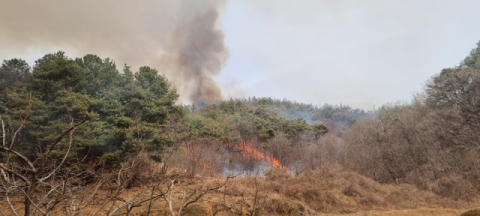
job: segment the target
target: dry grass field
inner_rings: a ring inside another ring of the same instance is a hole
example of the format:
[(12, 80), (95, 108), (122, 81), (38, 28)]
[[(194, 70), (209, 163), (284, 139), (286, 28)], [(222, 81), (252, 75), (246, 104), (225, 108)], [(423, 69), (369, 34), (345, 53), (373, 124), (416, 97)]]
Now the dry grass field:
[[(351, 171), (345, 171), (339, 166), (334, 165), (303, 173), (297, 176), (292, 176), (278, 169), (266, 173), (266, 177), (245, 176), (231, 179), (227, 182), (226, 186), (210, 192), (184, 210), (182, 215), (279, 215), (323, 215), (382, 216), (405, 215), (409, 216), (432, 215), (460, 215), (468, 210), (479, 206), (477, 201), (468, 202), (462, 201), (457, 201), (441, 197), (430, 192), (421, 190), (412, 185), (404, 184), (395, 185), (391, 184), (381, 184)], [(224, 178), (205, 177), (197, 176), (179, 182), (173, 194), (173, 208), (177, 209), (184, 192), (199, 186), (206, 187), (217, 184), (225, 180)], [(163, 199), (158, 199), (151, 206), (150, 215), (171, 215), (167, 202)], [(149, 206), (145, 204), (132, 210), (131, 215), (146, 215)], [(131, 188), (122, 195), (127, 199), (138, 192), (138, 188)], [(121, 216), (125, 211), (116, 213)]]
[[(113, 215), (127, 215), (127, 205), (121, 206), (130, 200), (141, 200), (143, 196), (152, 193), (153, 184), (157, 191), (165, 191), (164, 195), (152, 200), (131, 205), (129, 215), (167, 215), (174, 215), (170, 209), (170, 204), (175, 215), (199, 216), (258, 215), (320, 215), (382, 216), (405, 215), (409, 216), (432, 215), (459, 215), (480, 205), (478, 200), (467, 201), (455, 200), (440, 196), (428, 191), (422, 190), (411, 184), (382, 184), (352, 171), (346, 170), (339, 165), (335, 164), (328, 165), (296, 175), (292, 175), (281, 169), (272, 169), (263, 173), (264, 177), (246, 175), (229, 178), (201, 173), (185, 175), (184, 171), (173, 167), (163, 174), (161, 183), (149, 179), (161, 170), (157, 163), (156, 166), (145, 167), (140, 171), (135, 173), (130, 181), (116, 198), (105, 202), (112, 194), (107, 184), (96, 188), (94, 183), (76, 192), (78, 197), (88, 197), (95, 193), (92, 200), (76, 207), (74, 215), (104, 215), (112, 212), (112, 209), (119, 208)], [(10, 200), (14, 205), (19, 215), (23, 214), (23, 207), (22, 198), (17, 196), (10, 196)], [(51, 215), (65, 215), (68, 211), (72, 212), (71, 206), (65, 205), (54, 210)], [(7, 215), (11, 212), (6, 202), (0, 202), (0, 215)], [(198, 196), (197, 200), (186, 206), (184, 201), (194, 200)], [(474, 216), (479, 214), (469, 214), (463, 216)], [(181, 205), (184, 209), (178, 214)], [(190, 193), (195, 195), (189, 199)], [(6, 201), (6, 196), (0, 198)]]

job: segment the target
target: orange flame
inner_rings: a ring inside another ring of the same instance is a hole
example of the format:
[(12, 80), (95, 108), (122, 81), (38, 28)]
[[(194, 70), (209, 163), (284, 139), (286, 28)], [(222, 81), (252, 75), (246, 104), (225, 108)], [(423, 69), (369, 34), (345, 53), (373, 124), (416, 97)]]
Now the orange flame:
[(208, 170), (211, 168), (207, 165), (209, 164), (205, 164), (207, 163), (200, 161), (196, 161), (202, 164), (203, 170)]
[[(252, 158), (259, 161), (264, 160), (271, 164), (274, 168), (283, 169), (285, 169), (288, 173), (292, 173), (291, 172), (287, 167), (282, 165), (279, 160), (272, 156), (265, 155), (265, 154), (258, 150), (253, 147), (252, 142), (244, 142), (239, 144), (239, 146), (238, 150), (241, 150), (241, 154), (243, 158)], [(201, 164), (203, 170), (208, 171), (206, 170), (210, 170), (210, 166), (206, 163), (200, 159), (196, 158), (195, 159), (193, 155), (190, 155), (191, 160), (193, 160), (199, 164)], [(229, 148), (232, 148), (232, 145), (229, 143), (224, 143), (224, 147), (225, 146)], [(187, 149), (190, 149), (189, 150), (193, 148), (193, 144), (187, 144)]]
[[(210, 169), (209, 165), (206, 163), (196, 158), (195, 159), (193, 155), (190, 155), (191, 160), (193, 160), (198, 163), (202, 165), (202, 169), (205, 170), (205, 171)], [(194, 146), (191, 144), (187, 144), (187, 149), (190, 149)]]
[[(265, 160), (271, 164), (274, 168), (286, 169), (289, 173), (291, 172), (288, 168), (282, 165), (275, 157), (271, 156), (267, 156), (263, 153), (254, 148), (253, 147), (251, 142), (245, 142), (239, 144), (239, 150), (242, 150), (242, 154), (241, 152), (242, 157), (247, 158), (252, 158), (258, 160)], [(231, 147), (231, 143), (226, 143), (225, 146), (230, 147)]]

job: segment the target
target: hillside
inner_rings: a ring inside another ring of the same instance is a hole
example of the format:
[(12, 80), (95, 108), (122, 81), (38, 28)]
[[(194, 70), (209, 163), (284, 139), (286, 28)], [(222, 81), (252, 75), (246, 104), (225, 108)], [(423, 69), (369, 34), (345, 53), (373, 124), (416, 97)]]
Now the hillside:
[(408, 209), (437, 212), (463, 210), (477, 206), (480, 192), (480, 136), (480, 44), (458, 66), (444, 69), (428, 81), (424, 91), (415, 96), (410, 104), (388, 104), (372, 112), (332, 105), (317, 106), (268, 98), (234, 99), (208, 104), (178, 105), (177, 100), (179, 96), (166, 77), (151, 67), (140, 67), (135, 73), (127, 64), (120, 73), (112, 60), (90, 55), (73, 59), (61, 52), (44, 55), (32, 68), (22, 59), (5, 60), (0, 68), (0, 114), (3, 140), (0, 149), (0, 174), (1, 213), (18, 213), (27, 215), (66, 214), (132, 214), (146, 212), (176, 215), (208, 215), (216, 213), (227, 215), (301, 215), (375, 213), (393, 214)]

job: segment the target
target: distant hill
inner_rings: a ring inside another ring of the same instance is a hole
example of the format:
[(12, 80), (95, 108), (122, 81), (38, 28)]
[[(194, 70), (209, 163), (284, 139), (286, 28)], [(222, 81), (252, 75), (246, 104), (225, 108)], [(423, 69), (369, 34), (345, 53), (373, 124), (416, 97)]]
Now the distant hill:
[(247, 105), (255, 107), (263, 107), (270, 113), (275, 113), (280, 116), (290, 119), (295, 119), (302, 118), (310, 124), (321, 123), (328, 119), (330, 119), (338, 125), (345, 126), (360, 120), (367, 115), (371, 114), (371, 111), (365, 111), (361, 109), (354, 109), (347, 105), (333, 105), (329, 104), (319, 105), (308, 104), (292, 101), (285, 99), (281, 100), (268, 97), (257, 98), (255, 97), (242, 99), (235, 99), (240, 101)]

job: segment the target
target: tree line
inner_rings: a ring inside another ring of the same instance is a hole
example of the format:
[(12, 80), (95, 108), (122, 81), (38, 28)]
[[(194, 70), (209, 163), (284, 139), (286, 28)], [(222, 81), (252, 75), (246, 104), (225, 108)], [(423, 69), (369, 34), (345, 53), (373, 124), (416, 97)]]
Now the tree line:
[[(154, 161), (167, 165), (180, 167), (191, 176), (200, 171), (199, 163), (218, 175), (232, 162), (239, 163), (243, 170), (254, 172), (260, 165), (253, 159), (238, 157), (244, 149), (234, 147), (250, 141), (253, 147), (263, 154), (276, 159), (295, 174), (336, 164), (382, 183), (407, 183), (443, 196), (466, 200), (473, 200), (480, 191), (479, 131), (480, 127), (480, 44), (458, 66), (445, 69), (428, 81), (423, 92), (418, 93), (409, 104), (387, 104), (377, 110), (368, 112), (342, 105), (327, 105), (319, 106), (269, 98), (232, 99), (213, 104), (181, 105), (177, 100), (179, 96), (162, 72), (145, 65), (134, 72), (127, 64), (120, 73), (114, 61), (89, 54), (81, 58), (69, 58), (62, 52), (48, 54), (37, 60), (32, 68), (22, 59), (5, 60), (0, 68), (0, 118), (2, 137), (0, 152), (0, 167), (1, 191), (9, 202), (9, 195), (22, 196), (25, 215), (51, 212), (67, 200), (80, 203), (72, 200), (80, 187), (100, 182), (107, 185), (111, 193), (103, 201), (102, 211), (113, 213), (119, 208), (106, 209), (138, 176), (132, 171)], [(162, 198), (168, 201), (177, 180), (184, 178), (177, 175), (170, 178), (162, 171), (150, 182), (163, 182), (167, 188), (162, 191), (160, 186), (150, 184), (150, 196), (140, 196), (134, 201), (123, 202), (122, 207), (133, 208), (139, 203)], [(192, 196), (197, 200), (209, 190), (217, 189), (220, 184), (204, 189), (201, 196), (196, 196), (197, 188)]]
[(435, 75), (426, 83), (425, 91), (416, 95), (411, 103), (405, 104), (391, 104), (381, 107), (374, 115), (367, 117), (350, 128), (343, 138), (348, 145), (346, 154), (345, 165), (362, 174), (384, 183), (408, 183), (413, 184), (422, 189), (432, 191), (440, 195), (458, 199), (471, 200), (476, 197), (480, 189), (480, 165), (479, 154), (480, 139), (478, 131), (480, 130), (480, 44), (456, 67), (443, 69), (440, 73)]
[[(62, 51), (39, 58), (31, 68), (23, 59), (5, 60), (0, 68), (0, 120), (2, 128), (2, 144), (0, 148), (0, 164), (2, 192), (9, 201), (9, 194), (15, 196), (24, 196), (24, 213), (28, 215), (51, 212), (70, 195), (74, 196), (75, 185), (87, 185), (93, 182), (106, 182), (103, 177), (116, 175), (105, 175), (107, 169), (120, 176), (130, 164), (136, 164), (136, 157), (148, 154), (149, 160), (166, 162), (164, 158), (166, 149), (177, 152), (192, 143), (199, 146), (203, 143), (209, 146), (227, 143), (235, 145), (245, 141), (256, 140), (265, 147), (269, 147), (267, 143), (275, 137), (284, 137), (289, 140), (316, 139), (328, 132), (328, 128), (321, 124), (310, 125), (303, 119), (289, 119), (268, 110), (266, 106), (255, 106), (240, 100), (232, 100), (210, 105), (181, 105), (177, 103), (178, 95), (165, 76), (155, 69), (145, 66), (134, 72), (125, 64), (122, 73), (118, 71), (115, 63), (108, 58), (104, 59), (90, 54), (80, 58), (69, 58)], [(123, 187), (123, 181), (116, 181), (117, 189)], [(272, 154), (279, 156), (282, 151), (278, 150)], [(282, 156), (284, 163), (288, 163), (287, 158)]]

